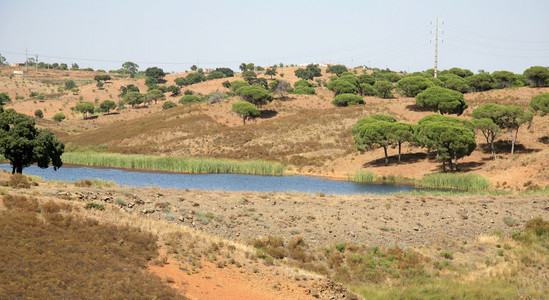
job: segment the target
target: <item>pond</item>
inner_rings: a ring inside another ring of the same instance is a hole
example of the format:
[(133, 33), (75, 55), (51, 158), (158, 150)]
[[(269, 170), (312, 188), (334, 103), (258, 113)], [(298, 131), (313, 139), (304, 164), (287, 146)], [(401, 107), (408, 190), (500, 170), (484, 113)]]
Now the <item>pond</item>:
[[(94, 179), (111, 180), (120, 185), (139, 187), (153, 187), (183, 189), (193, 189), (219, 191), (245, 191), (268, 192), (272, 191), (335, 194), (384, 194), (410, 191), (417, 189), (412, 187), (382, 184), (360, 183), (344, 181), (336, 181), (304, 176), (268, 176), (225, 174), (173, 174), (138, 172), (125, 170), (82, 167), (63, 167), (55, 171), (51, 168), (41, 169), (35, 166), (30, 166), (23, 170), (23, 174), (39, 176), (47, 180), (72, 181), (77, 181), (85, 179)], [(11, 166), (7, 164), (0, 164), (0, 170), (6, 170), (11, 172)]]

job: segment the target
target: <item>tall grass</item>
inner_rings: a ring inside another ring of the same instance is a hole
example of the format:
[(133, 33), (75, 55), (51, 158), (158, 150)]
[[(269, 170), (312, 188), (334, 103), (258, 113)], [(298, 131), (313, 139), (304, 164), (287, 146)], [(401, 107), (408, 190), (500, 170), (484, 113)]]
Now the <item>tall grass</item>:
[(416, 181), (416, 186), (439, 189), (454, 189), (474, 192), (490, 190), (492, 186), (489, 180), (481, 174), (466, 174), (444, 173), (438, 173), (425, 175), (422, 179)]
[(354, 176), (355, 177), (348, 176), (348, 177), (350, 181), (361, 182), (372, 182), (377, 180), (378, 175), (374, 171), (368, 170), (357, 170)]
[(262, 175), (283, 175), (286, 168), (282, 164), (264, 161), (240, 161), (224, 159), (201, 158), (170, 156), (134, 155), (130, 155), (111, 153), (75, 152), (65, 152), (62, 157), (63, 163), (91, 166), (95, 166), (114, 167), (132, 169), (143, 169), (161, 171), (188, 173), (228, 173), (239, 174)]

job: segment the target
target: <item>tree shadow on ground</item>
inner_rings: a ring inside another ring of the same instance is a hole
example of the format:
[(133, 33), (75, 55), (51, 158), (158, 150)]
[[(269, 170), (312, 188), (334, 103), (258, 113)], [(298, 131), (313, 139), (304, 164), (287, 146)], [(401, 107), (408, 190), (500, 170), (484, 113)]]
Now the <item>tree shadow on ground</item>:
[(277, 100), (282, 101), (291, 101), (296, 99), (295, 97), (291, 97), (287, 95), (286, 95), (282, 97), (278, 97)]
[(96, 119), (99, 117), (96, 115), (91, 115), (93, 116), (89, 116), (85, 118), (82, 118), (85, 120), (89, 120)]
[[(461, 163), (461, 161), (458, 165), (459, 169), (459, 171), (463, 172), (467, 172), (476, 170), (480, 169), (481, 166), (485, 165), (485, 162), (469, 162)], [(449, 168), (448, 163), (446, 167), (448, 171)]]
[[(415, 163), (422, 160), (429, 158), (427, 154), (423, 152), (417, 152), (415, 153), (407, 153), (401, 155), (401, 160), (400, 165), (411, 163)], [(385, 161), (385, 156), (380, 158), (363, 164), (363, 167), (386, 166)], [(398, 165), (398, 155), (389, 156), (389, 165)]]
[[(494, 143), (495, 151), (496, 149), (496, 154), (503, 153), (501, 154), (510, 153), (511, 149), (511, 141), (507, 140), (503, 141), (498, 141)], [(526, 148), (523, 144), (515, 144), (514, 153), (521, 154), (525, 154), (537, 152), (541, 151), (541, 149), (530, 148)], [(491, 153), (490, 146), (489, 144), (484, 144), (481, 146), (484, 153)]]
[(407, 110), (419, 112), (431, 112), (436, 113), (429, 109), (425, 108), (419, 108), (414, 104), (408, 104), (410, 105), (406, 105), (405, 109), (406, 107)]
[(538, 142), (545, 144), (549, 144), (549, 135), (545, 136), (543, 136), (539, 138), (538, 137)]
[(278, 114), (276, 111), (272, 110), (262, 110), (260, 111), (260, 115), (259, 117), (263, 119), (266, 119), (274, 117)]

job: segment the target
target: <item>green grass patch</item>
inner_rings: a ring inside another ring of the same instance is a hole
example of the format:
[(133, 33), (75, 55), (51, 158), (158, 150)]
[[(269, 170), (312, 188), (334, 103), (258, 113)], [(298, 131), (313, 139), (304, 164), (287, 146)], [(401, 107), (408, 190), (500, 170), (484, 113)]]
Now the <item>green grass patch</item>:
[(348, 176), (350, 181), (361, 182), (372, 182), (377, 180), (378, 175), (374, 171), (368, 170), (357, 170), (354, 176), (355, 177)]
[(186, 173), (202, 174), (211, 173), (224, 173), (239, 174), (262, 175), (283, 175), (285, 171), (285, 166), (281, 164), (272, 162), (254, 160), (248, 161), (241, 161), (224, 159), (202, 158), (171, 156), (131, 155), (112, 153), (72, 152), (65, 152), (62, 157), (63, 163), (91, 166), (97, 166), (121, 168), (132, 169), (140, 169)]
[(490, 190), (492, 186), (489, 180), (485, 177), (479, 174), (466, 174), (444, 173), (438, 173), (425, 175), (422, 179), (416, 181), (416, 186), (437, 189), (451, 189), (468, 191), (477, 192)]

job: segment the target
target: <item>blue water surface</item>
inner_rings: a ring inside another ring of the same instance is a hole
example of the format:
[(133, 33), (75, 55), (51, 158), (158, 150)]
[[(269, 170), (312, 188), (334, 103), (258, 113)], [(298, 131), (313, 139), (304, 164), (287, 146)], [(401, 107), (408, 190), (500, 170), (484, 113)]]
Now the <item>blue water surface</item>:
[[(293, 192), (335, 194), (384, 194), (415, 190), (413, 187), (381, 184), (359, 183), (344, 181), (336, 181), (304, 176), (268, 176), (225, 174), (178, 174), (156, 173), (136, 172), (124, 170), (81, 167), (63, 167), (55, 171), (51, 168), (41, 169), (35, 166), (30, 166), (23, 170), (23, 174), (35, 175), (48, 180), (71, 181), (77, 181), (85, 179), (96, 179), (111, 180), (120, 185), (136, 187), (150, 187), (209, 190), (216, 191), (245, 191), (268, 192), (272, 191), (285, 192)], [(6, 170), (11, 171), (11, 166), (7, 164), (0, 164), (0, 170)]]

